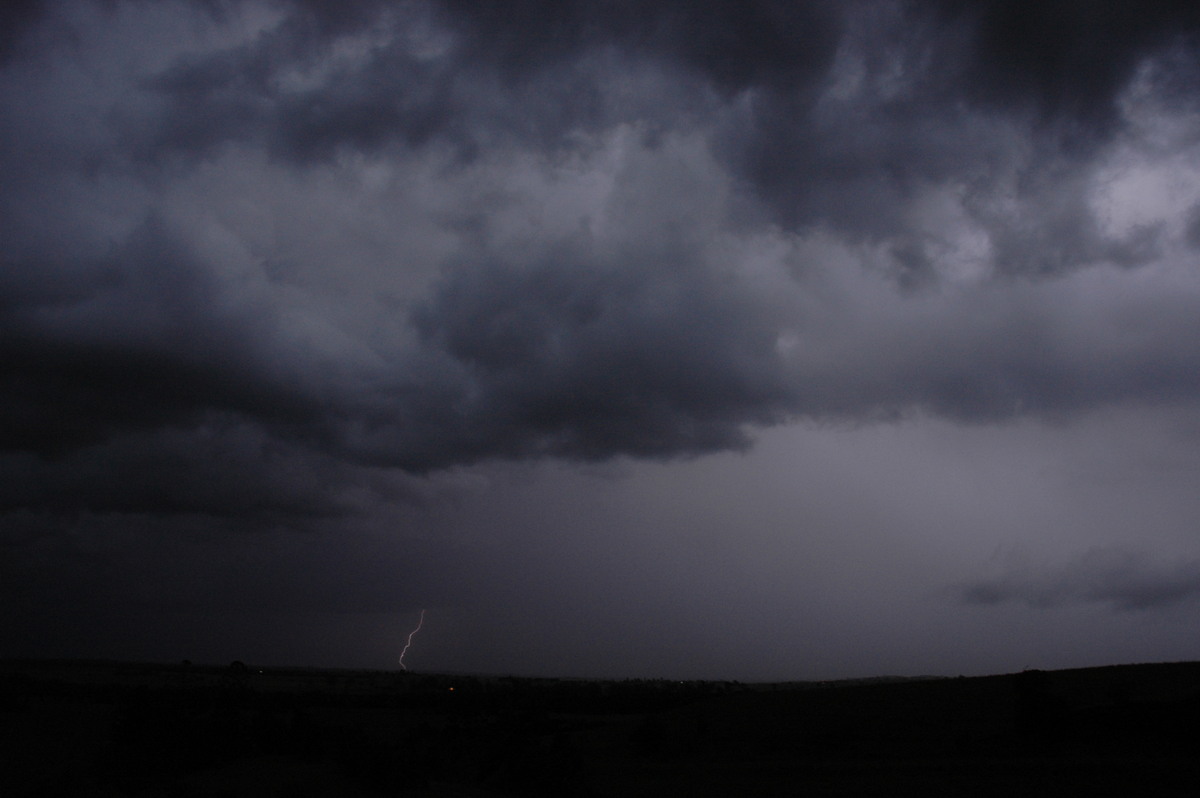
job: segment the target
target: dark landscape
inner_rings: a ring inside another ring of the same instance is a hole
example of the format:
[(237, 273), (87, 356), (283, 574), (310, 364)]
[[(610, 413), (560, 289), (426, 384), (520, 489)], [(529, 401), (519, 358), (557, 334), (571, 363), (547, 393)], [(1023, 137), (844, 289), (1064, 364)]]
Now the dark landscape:
[(4, 661), (0, 705), (0, 793), (7, 796), (95, 795), (114, 796), (257, 796), (718, 795), (1017, 794), (1190, 795), (1200, 771), (1200, 663), (1147, 664), (963, 678), (928, 677), (756, 684), (723, 681), (587, 680), (256, 667), (239, 661), (223, 666), (72, 661)]

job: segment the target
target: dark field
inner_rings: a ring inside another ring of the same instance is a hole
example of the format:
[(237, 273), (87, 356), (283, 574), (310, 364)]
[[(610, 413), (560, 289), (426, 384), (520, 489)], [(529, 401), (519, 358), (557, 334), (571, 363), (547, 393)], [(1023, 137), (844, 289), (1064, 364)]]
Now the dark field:
[(380, 672), (110, 663), (104, 662), (0, 662), (0, 796), (386, 796), (561, 795), (565, 796), (752, 795), (1195, 795), (1200, 774), (1200, 663), (1141, 665), (971, 678), (748, 685), (734, 682), (598, 681), (454, 676)]

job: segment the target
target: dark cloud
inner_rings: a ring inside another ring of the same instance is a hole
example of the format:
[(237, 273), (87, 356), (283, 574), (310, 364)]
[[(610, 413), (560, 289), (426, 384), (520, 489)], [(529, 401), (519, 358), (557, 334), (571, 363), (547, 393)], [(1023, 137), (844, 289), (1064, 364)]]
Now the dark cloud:
[(180, 514), (247, 518), (298, 517), (347, 515), (362, 510), (364, 498), (407, 499), (403, 486), (374, 493), (379, 477), (266, 434), (261, 427), (214, 415), (208, 419), (150, 432), (125, 432), (104, 442), (49, 456), (18, 452), (0, 458), (4, 482), (0, 492), (0, 508), (65, 512)]
[(756, 316), (753, 301), (738, 296), (739, 286), (687, 263), (693, 252), (621, 253), (619, 264), (589, 263), (588, 253), (568, 248), (544, 262), (520, 265), (489, 263), (457, 269), (415, 313), (415, 325), (428, 347), (449, 359), (465, 384), (458, 391), (466, 441), (477, 441), (483, 453), (513, 456), (548, 455), (602, 459), (621, 453), (655, 457), (697, 453), (747, 445), (744, 424), (769, 422), (784, 417), (790, 401), (769, 318)]
[(838, 42), (840, 22), (832, 4), (822, 2), (792, 3), (768, 1), (751, 3), (736, 7), (721, 2), (668, 2), (649, 4), (630, 2), (593, 3), (581, 2), (548, 3), (530, 0), (499, 6), (451, 0), (441, 3), (447, 24), (462, 32), (468, 56), (499, 68), (517, 78), (566, 63), (593, 48), (616, 47), (633, 56), (678, 63), (699, 74), (725, 94), (758, 87), (785, 92), (807, 89), (827, 71)]
[(964, 2), (960, 0), (936, 0), (926, 5), (961, 38), (951, 37), (940, 66), (952, 68), (972, 99), (1004, 107), (1027, 108), (1045, 119), (1064, 119), (1078, 126), (1072, 129), (1087, 138), (1095, 124), (1112, 125), (1117, 115), (1116, 98), (1146, 58), (1182, 42), (1200, 30), (1200, 13), (1194, 4), (1177, 0), (1132, 4), (1112, 3), (1101, 8), (1081, 0), (1053, 0), (1049, 2)]
[(242, 413), (264, 420), (290, 421), (306, 413), (306, 397), (279, 378), (281, 371), (262, 347), (272, 339), (272, 312), (248, 296), (226, 295), (212, 273), (156, 219), (151, 219), (104, 259), (93, 264), (49, 265), (33, 262), (7, 264), (10, 292), (1, 322), (3, 359), (0, 378), (7, 413), (2, 435), (9, 447), (49, 454), (99, 442), (124, 431), (194, 423), (211, 413)]
[[(1193, 387), (1191, 354), (1166, 349), (1192, 331), (1174, 315), (1147, 328), (1153, 343), (1104, 371), (1095, 366), (1125, 345), (1100, 343), (1092, 361), (1061, 356), (1059, 338), (1075, 331), (1046, 326), (1040, 311), (1013, 318), (992, 307), (964, 330), (959, 309), (896, 330), (866, 325), (837, 345), (834, 361), (787, 360), (780, 355), (781, 319), (734, 275), (712, 266), (710, 229), (690, 243), (659, 230), (606, 254), (582, 236), (512, 257), (482, 250), (443, 267), (445, 276), (411, 306), (415, 347), (381, 352), (382, 365), (320, 385), (303, 350), (286, 347), (277, 308), (266, 295), (216, 276), (218, 265), (191, 250), (197, 245), (153, 215), (107, 251), (73, 261), (61, 255), (5, 263), (5, 439), (17, 450), (58, 454), (161, 428), (195, 429), (221, 418), (326, 454), (423, 471), (495, 457), (666, 457), (747, 445), (748, 427), (795, 417), (889, 416), (915, 407), (961, 419), (996, 419), (1024, 412), (1058, 412), (1141, 396), (1186, 396)], [(1191, 13), (1156, 7), (1071, 105), (1059, 84), (1099, 57), (1126, 16), (1111, 14), (1075, 27), (1072, 3), (1014, 16), (1000, 8), (941, 5), (915, 42), (968, 61), (958, 90), (932, 89), (949, 71), (917, 56), (894, 31), (907, 18), (887, 4), (856, 5), (862, 17), (822, 4), (654, 4), (527, 4), (386, 8), (376, 4), (280, 4), (283, 20), (236, 45), (181, 56), (140, 85), (152, 102), (127, 106), (150, 121), (142, 159), (166, 148), (216, 155), (222, 141), (263, 148), (288, 162), (312, 165), (339, 152), (375, 152), (395, 141), (412, 148), (443, 141), (477, 151), (484, 142), (561, 148), (567, 130), (603, 131), (645, 106), (614, 103), (607, 50), (650, 67), (647, 99), (683, 86), (684, 102), (659, 110), (659, 121), (694, 112), (695, 80), (717, 89), (713, 152), (794, 228), (828, 224), (854, 241), (882, 242), (902, 285), (937, 283), (932, 233), (914, 227), (910, 202), (933, 185), (961, 181), (964, 213), (989, 236), (994, 269), (1001, 274), (1057, 275), (1089, 263), (1140, 264), (1155, 255), (1158, 229), (1148, 226), (1120, 239), (1103, 232), (1086, 199), (1092, 169), (1037, 138), (1018, 116), (995, 131), (972, 110), (951, 110), (970, 86), (999, 101), (1015, 93), (1080, 114), (1114, 96), (1138, 61), (1191, 23)], [(1037, 54), (1067, 33), (1082, 42), (1060, 60)], [(886, 361), (861, 353), (872, 334), (892, 339)], [(999, 65), (1015, 57), (1012, 84), (1001, 84)], [(213, 10), (225, 22), (239, 7), (225, 4)]]
[(1142, 556), (1124, 550), (1095, 549), (1073, 563), (1052, 572), (1013, 570), (998, 578), (976, 582), (962, 587), (960, 595), (964, 603), (985, 606), (1016, 602), (1040, 609), (1049, 609), (1075, 603), (1102, 603), (1122, 611), (1146, 611), (1184, 602), (1200, 594), (1200, 562), (1189, 561), (1166, 567), (1155, 565)]
[(1189, 215), (1190, 216), (1185, 232), (1185, 240), (1194, 248), (1200, 249), (1200, 206), (1194, 207)]
[[(1198, 234), (1196, 42), (1200, 13), (1182, 2), (1098, 8), (1086, 3), (832, 2), (324, 2), (142, 2), (15, 3), (0, 13), (0, 500), (9, 593), (47, 597), (58, 579), (78, 586), (45, 603), (47, 625), (92, 594), (112, 601), (105, 618), (161, 600), (183, 614), (253, 604), (273, 611), (375, 613), (433, 596), (480, 605), (498, 597), (532, 636), (542, 622), (570, 624), (570, 610), (535, 611), (565, 595), (584, 603), (618, 590), (640, 554), (671, 578), (645, 573), (638, 589), (660, 609), (717, 583), (735, 600), (754, 575), (723, 570), (740, 552), (697, 537), (671, 537), (687, 555), (648, 549), (655, 524), (596, 500), (603, 475), (631, 468), (657, 486), (713, 453), (745, 452), (786, 424), (872, 426), (1082, 424), (1111, 408), (1149, 416), (1194, 410), (1200, 397), (1200, 292), (1192, 265)], [(1149, 608), (1193, 594), (1194, 572), (1109, 555), (1043, 578), (1013, 574), (964, 588), (967, 603), (1100, 603)], [(482, 506), (513, 489), (533, 505), (560, 495), (547, 476), (565, 460), (592, 471), (552, 523), (512, 505), (494, 519)], [(779, 535), (855, 540), (872, 500), (826, 488), (854, 513), (831, 510)], [(560, 541), (605, 539), (630, 526), (585, 591), (590, 558)], [(753, 540), (751, 500), (730, 498), (745, 514), (708, 535)], [(280, 570), (255, 588), (239, 557), (270, 573), (270, 551), (281, 552)], [(240, 574), (225, 601), (204, 593), (226, 570)], [(102, 575), (106, 568), (145, 581), (145, 597)], [(489, 480), (514, 472), (540, 486), (525, 492)], [(388, 552), (371, 549), (382, 528), (403, 544)], [(663, 609), (699, 640), (712, 631)], [(615, 630), (604, 606), (578, 615)], [(30, 641), (54, 636), (13, 619)], [(997, 489), (982, 475), (962, 493)], [(1182, 491), (1165, 504), (1184, 517)], [(1023, 481), (1013, 504), (1038, 492)], [(178, 548), (157, 539), (181, 529)]]
[(0, 9), (0, 67), (10, 58), (14, 56), (26, 29), (36, 24), (45, 15), (45, 3), (41, 0), (13, 0)]
[[(523, 3), (499, 5), (448, 3), (408, 6), (390, 15), (367, 3), (336, 11), (322, 4), (285, 5), (286, 21), (246, 45), (181, 60), (147, 83), (167, 106), (138, 136), (148, 156), (180, 150), (203, 153), (228, 140), (267, 146), (276, 156), (306, 164), (346, 151), (377, 151), (388, 146), (447, 146), (468, 160), (497, 145), (571, 150), (582, 134), (634, 121), (657, 128), (694, 124), (698, 116), (726, 120), (714, 133), (717, 149), (782, 223), (796, 229), (825, 224), (871, 240), (900, 240), (899, 252), (916, 252), (904, 244), (903, 206), (929, 184), (960, 178), (978, 198), (972, 205), (1001, 240), (997, 261), (1008, 274), (1047, 274), (1107, 258), (1143, 263), (1145, 244), (1103, 241), (1070, 186), (1088, 178), (1082, 159), (1111, 138), (1120, 118), (1114, 102), (1139, 67), (1157, 59), (1160, 86), (1185, 92), (1195, 65), (1171, 48), (1200, 24), (1186, 4), (1159, 3), (1147, 9), (1093, 12), (1087, 4), (852, 3), (651, 4)], [(1017, 220), (987, 212), (999, 192), (1017, 191), (1039, 210)], [(359, 41), (360, 54), (318, 69), (321, 58), (344, 41)], [(1036, 145), (1033, 156), (1015, 160), (1014, 141), (1026, 136)], [(634, 83), (620, 71), (637, 67), (647, 76)], [(902, 269), (929, 276), (917, 258)], [(1061, 247), (1072, 236), (1084, 242), (1069, 252)], [(1049, 199), (1040, 187), (1048, 179), (1057, 187)]]
[(247, 44), (183, 58), (144, 82), (150, 96), (166, 102), (160, 112), (136, 126), (133, 136), (141, 158), (155, 160), (172, 153), (208, 154), (227, 142), (245, 142), (266, 147), (278, 157), (301, 163), (327, 159), (344, 150), (376, 150), (394, 141), (419, 147), (437, 136), (445, 136), (464, 121), (453, 69), (439, 60), (425, 61), (408, 52), (403, 41), (392, 38), (385, 47), (366, 46), (366, 57), (338, 64), (329, 51), (341, 40), (369, 35), (363, 28), (380, 13), (378, 8), (344, 17), (320, 4), (304, 4), (275, 29), (263, 33)]

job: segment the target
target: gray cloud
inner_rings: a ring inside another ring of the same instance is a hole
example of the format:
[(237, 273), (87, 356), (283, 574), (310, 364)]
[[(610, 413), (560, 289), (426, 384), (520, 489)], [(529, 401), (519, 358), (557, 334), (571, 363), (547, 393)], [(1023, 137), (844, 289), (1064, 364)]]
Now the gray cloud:
[(1118, 549), (1094, 549), (1070, 564), (1054, 570), (1030, 569), (1013, 569), (999, 577), (961, 586), (960, 595), (964, 603), (985, 606), (1014, 602), (1040, 609), (1049, 609), (1075, 603), (1102, 603), (1122, 611), (1146, 611), (1183, 602), (1200, 595), (1200, 561), (1187, 561), (1166, 567), (1149, 562), (1145, 556)]
[(473, 440), (495, 433), (514, 439), (492, 443), (495, 451), (605, 458), (619, 452), (645, 456), (703, 452), (747, 443), (741, 424), (781, 418), (789, 403), (771, 326), (754, 317), (754, 305), (736, 298), (737, 287), (679, 263), (623, 262), (621, 270), (580, 266), (577, 253), (563, 253), (564, 261), (515, 268), (489, 264), (477, 270), (459, 270), (416, 315), (416, 326), (430, 346), (448, 355), (470, 383), (459, 391), (483, 408), (466, 408)]
[[(1120, 129), (1117, 98), (1146, 63), (1158, 64), (1160, 90), (1180, 94), (1196, 66), (1171, 48), (1199, 25), (1192, 11), (1176, 3), (1153, 4), (1146, 12), (1097, 14), (1078, 2), (1031, 6), (867, 2), (834, 7), (821, 3), (743, 5), (734, 13), (724, 4), (507, 4), (502, 13), (474, 3), (403, 6), (400, 10), (353, 4), (344, 15), (321, 4), (288, 4), (285, 22), (242, 45), (177, 61), (145, 85), (167, 105), (138, 127), (142, 158), (180, 151), (207, 153), (225, 142), (249, 142), (299, 164), (326, 160), (344, 151), (377, 151), (390, 146), (452, 148), (460, 158), (473, 159), (492, 147), (517, 145), (570, 151), (581, 134), (634, 121), (662, 131), (708, 118), (726, 120), (713, 134), (717, 151), (784, 225), (801, 228), (828, 223), (852, 235), (907, 244), (903, 206), (928, 184), (960, 179), (972, 194), (971, 208), (998, 239), (997, 268), (1012, 274), (1054, 273), (1106, 258), (1135, 264), (1146, 260), (1146, 243), (1107, 241), (1096, 230), (1077, 186), (1088, 178), (1088, 159)], [(996, 212), (1013, 191), (1021, 198), (1019, 215)], [(1034, 143), (1032, 155), (1017, 153), (1014, 140)], [(339, 44), (355, 55), (335, 55)]]
[[(288, 387), (259, 345), (271, 339), (271, 312), (248, 296), (226, 296), (212, 274), (153, 217), (110, 254), (95, 264), (11, 263), (8, 267), (13, 288), (3, 320), (3, 361), (0, 378), (8, 412), (3, 437), (12, 446), (34, 452), (63, 451), (102, 440), (121, 431), (191, 423), (211, 412), (245, 413), (265, 421), (294, 419), (304, 414), (304, 397)], [(20, 275), (32, 275), (28, 285)], [(68, 273), (81, 270), (81, 279)]]
[(1044, 118), (1070, 121), (1075, 133), (1085, 140), (1094, 132), (1089, 127), (1115, 122), (1117, 97), (1147, 56), (1188, 42), (1200, 29), (1200, 15), (1192, 4), (1170, 0), (1133, 6), (1115, 5), (1101, 10), (1078, 0), (1056, 0), (1046, 3), (1024, 2), (994, 2), (970, 3), (959, 0), (941, 0), (927, 4), (939, 22), (959, 31), (961, 38), (952, 38), (942, 58), (953, 58), (956, 75), (968, 88), (970, 98), (1004, 107), (1028, 108)]
[[(82, 584), (55, 612), (93, 592), (129, 603), (69, 542), (113, 535), (113, 572), (150, 572), (177, 554), (148, 541), (180, 524), (187, 534), (345, 535), (353, 548), (385, 526), (410, 548), (379, 559), (404, 577), (398, 587), (359, 561), (286, 606), (368, 612), (435, 594), (450, 602), (505, 596), (526, 608), (571, 590), (545, 540), (582, 534), (570, 512), (554, 527), (537, 525), (528, 562), (502, 539), (530, 519), (514, 508), (502, 524), (474, 504), (501, 491), (488, 481), (506, 468), (695, 468), (701, 455), (740, 452), (787, 426), (1081, 424), (1112, 407), (1149, 415), (1194, 409), (1200, 396), (1200, 290), (1193, 264), (1200, 226), (1194, 41), (1200, 21), (1189, 4), (1152, 3), (1137, 11), (1070, 2), (634, 3), (90, 2), (12, 5), (0, 23), (0, 509), (13, 534), (9, 584), (44, 597), (59, 573)], [(963, 593), (969, 602), (1109, 602), (1132, 607), (1191, 592), (1191, 571), (1109, 561), (1046, 579), (980, 582)], [(288, 596), (327, 552), (298, 554), (279, 583)], [(615, 548), (593, 594), (615, 589), (629, 565)], [(678, 590), (724, 576), (703, 555)], [(213, 578), (233, 560), (199, 546), (203, 572)], [(416, 541), (455, 535), (457, 519), (473, 544), (422, 547)], [(171, 601), (190, 612), (207, 600), (199, 587)], [(671, 593), (648, 579), (639, 591), (665, 607)], [(244, 583), (234, 595), (267, 601)]]
[(14, 2), (8, 3), (0, 13), (0, 61), (0, 65), (10, 58), (15, 57), (17, 49), (26, 30), (36, 24), (45, 12), (43, 1), (39, 0), (14, 0)]
[[(248, 253), (244, 276), (231, 276), (202, 233), (134, 201), (124, 229), (101, 250), (81, 233), (73, 253), (47, 251), (36, 220), (19, 224), (27, 251), (5, 263), (5, 377), (9, 446), (42, 455), (101, 445), (131, 433), (153, 450), (156, 429), (199, 430), (216, 419), (300, 453), (422, 472), (498, 457), (676, 457), (748, 445), (750, 428), (797, 418), (887, 418), (915, 410), (966, 420), (996, 420), (1027, 413), (1069, 413), (1118, 400), (1187, 400), (1195, 389), (1194, 323), (1186, 311), (1133, 320), (1139, 337), (1130, 343), (1112, 325), (1131, 310), (1101, 295), (1096, 317), (1061, 317), (1048, 299), (1071, 288), (975, 287), (911, 300), (850, 281), (848, 304), (831, 311), (804, 298), (804, 285), (757, 287), (726, 260), (729, 235), (745, 235), (764, 206), (798, 232), (829, 224), (851, 259), (865, 262), (862, 247), (880, 247), (882, 273), (907, 288), (937, 285), (945, 220), (925, 221), (914, 207), (924, 195), (951, 187), (960, 225), (987, 239), (995, 275), (1061, 275), (1087, 264), (1138, 265), (1161, 254), (1162, 228), (1146, 225), (1122, 236), (1106, 233), (1089, 203), (1096, 166), (1002, 109), (948, 111), (967, 94), (927, 86), (940, 73), (893, 35), (906, 16), (885, 3), (862, 6), (864, 17), (841, 20), (827, 6), (756, 6), (730, 20), (728, 10), (666, 5), (599, 15), (589, 6), (564, 5), (550, 16), (524, 5), (494, 19), (472, 6), (386, 8), (283, 3), (280, 21), (230, 45), (180, 55), (134, 85), (136, 99), (116, 101), (113, 139), (131, 149), (104, 157), (102, 171), (170, 175), (202, 166), (156, 164), (157, 154), (179, 150), (219, 162), (224, 145), (266, 150), (286, 168), (312, 170), (341, 152), (422, 161), (442, 142), (458, 149), (444, 167), (449, 174), (495, 169), (500, 182), (529, 168), (512, 163), (537, 151), (534, 172), (560, 174), (563, 157), (599, 158), (614, 131), (648, 113), (651, 121), (623, 149), (627, 163), (598, 212), (617, 220), (602, 232), (565, 229), (517, 244), (496, 213), (545, 211), (500, 193), (441, 223), (460, 243), (423, 295), (361, 310), (404, 334), (397, 340), (352, 343), (363, 359), (331, 369), (285, 322), (289, 269), (271, 253)], [(917, 37), (939, 52), (969, 34), (990, 43), (980, 60), (1023, 49), (1027, 32), (1004, 33), (1004, 21), (990, 12)], [(1112, 65), (1124, 75), (1163, 38), (1167, 16)], [(619, 91), (609, 81), (625, 65), (605, 52), (627, 58), (643, 82)], [(1089, 89), (1089, 106), (1125, 85), (1112, 77)], [(218, 27), (253, 6), (231, 5), (211, 11)], [(1031, 87), (1037, 104), (1055, 99), (1042, 77)], [(679, 142), (688, 135), (701, 143), (686, 163)], [(1033, 15), (1028, 24), (1054, 31), (1056, 20)], [(702, 107), (717, 121), (708, 127), (692, 115)], [(569, 130), (592, 137), (589, 145), (573, 143)], [(89, 213), (83, 199), (66, 213)]]

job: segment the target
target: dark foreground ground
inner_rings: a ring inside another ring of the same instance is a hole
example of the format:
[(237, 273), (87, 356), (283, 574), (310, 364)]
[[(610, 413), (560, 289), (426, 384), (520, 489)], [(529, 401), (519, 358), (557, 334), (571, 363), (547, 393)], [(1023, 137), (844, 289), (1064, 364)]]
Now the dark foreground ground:
[(1200, 774), (1200, 663), (1141, 665), (972, 678), (746, 685), (734, 682), (600, 681), (459, 677), (421, 674), (180, 665), (0, 661), (0, 796), (472, 796), (517, 795), (591, 796), (728, 795), (1197, 795)]

